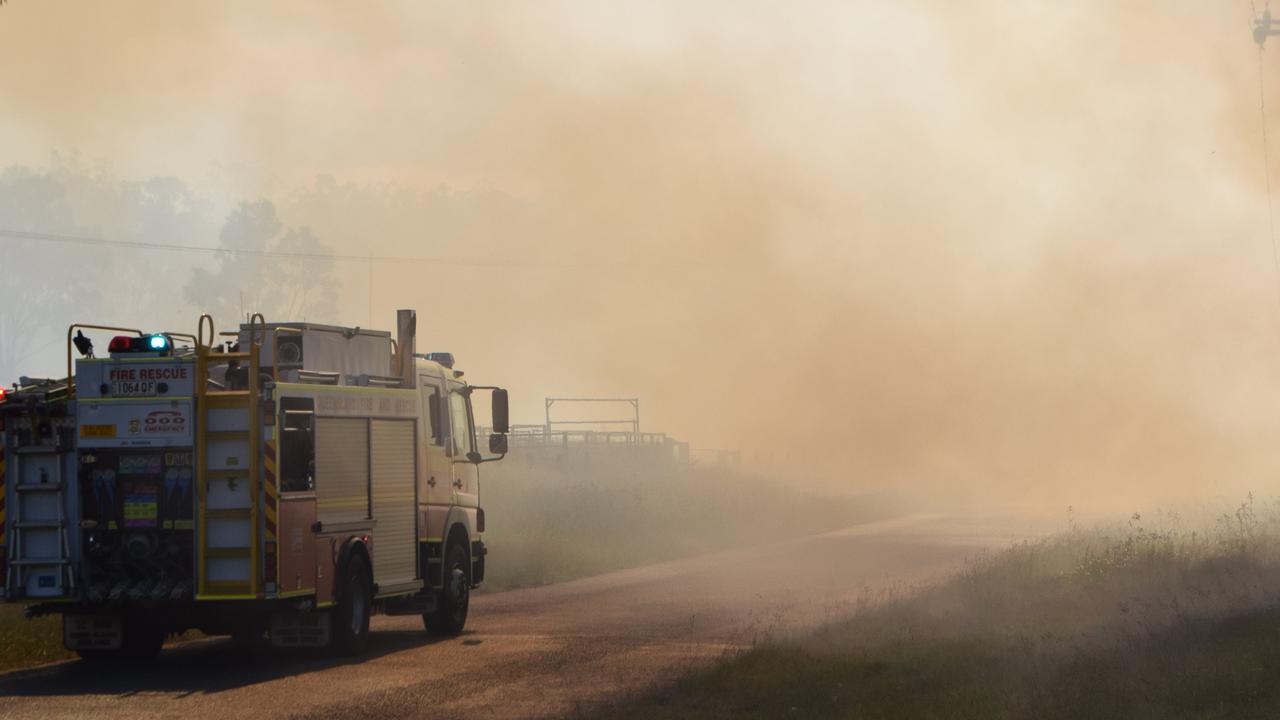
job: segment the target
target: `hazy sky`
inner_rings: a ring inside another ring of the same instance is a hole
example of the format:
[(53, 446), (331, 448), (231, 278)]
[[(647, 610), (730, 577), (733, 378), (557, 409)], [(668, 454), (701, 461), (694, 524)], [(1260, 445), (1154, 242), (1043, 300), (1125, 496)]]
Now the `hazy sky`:
[[(1271, 489), (1276, 477), (1280, 318), (1263, 189), (1257, 54), (1248, 34), (1248, 3), (990, 2), (101, 3), (12, 0), (0, 9), (0, 163), (45, 164), (56, 150), (129, 178), (171, 174), (229, 202), (262, 194), (277, 200), (289, 223), (326, 227), (338, 251), (513, 262), (514, 268), (379, 267), (373, 311), (388, 326), (394, 307), (418, 306), (429, 329), (480, 379), (512, 384), (520, 420), (538, 420), (544, 394), (624, 394), (644, 397), (646, 423), (709, 447), (736, 447), (794, 465), (795, 482), (903, 483), (964, 493), (1026, 493), (1064, 503), (1097, 497)], [(343, 227), (344, 205), (298, 200), (298, 190), (334, 187), (335, 197), (372, 186), (412, 199)], [(348, 322), (366, 322), (367, 272), (351, 267), (343, 279)], [(1263, 59), (1271, 88), (1280, 88), (1280, 42)]]

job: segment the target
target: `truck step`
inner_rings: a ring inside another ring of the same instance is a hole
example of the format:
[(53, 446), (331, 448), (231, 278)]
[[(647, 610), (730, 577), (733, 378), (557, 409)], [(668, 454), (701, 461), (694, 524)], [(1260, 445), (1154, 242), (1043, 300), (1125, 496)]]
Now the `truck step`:
[(437, 599), (434, 591), (426, 594), (420, 594), (408, 597), (390, 598), (384, 601), (384, 614), (392, 616), (417, 615), (435, 610), (437, 605)]
[(205, 396), (208, 408), (221, 409), (249, 409), (250, 395), (249, 391), (209, 391)]
[(220, 430), (218, 431), (210, 431), (206, 432), (206, 437), (210, 440), (218, 440), (222, 441), (231, 440), (249, 440), (249, 431), (245, 430)]
[(197, 600), (226, 598), (227, 597), (245, 597), (250, 595), (250, 583), (246, 581), (207, 581), (204, 591), (197, 596)]
[(34, 455), (57, 454), (61, 454), (69, 452), (67, 449), (56, 446), (36, 445), (26, 446), (16, 448), (16, 453), (20, 455)]
[(248, 547), (212, 547), (206, 548), (204, 554), (206, 558), (249, 558), (251, 549)]
[(229, 508), (207, 509), (203, 516), (208, 519), (247, 519), (251, 517), (251, 508), (243, 507), (238, 508)]

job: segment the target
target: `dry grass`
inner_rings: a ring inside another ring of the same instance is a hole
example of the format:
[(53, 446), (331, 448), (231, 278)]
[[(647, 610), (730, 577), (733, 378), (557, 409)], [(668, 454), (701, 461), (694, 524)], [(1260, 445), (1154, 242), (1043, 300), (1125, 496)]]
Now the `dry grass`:
[(75, 656), (62, 647), (62, 633), (60, 619), (56, 617), (46, 617), (33, 620), (24, 619), (21, 605), (7, 604), (0, 606), (0, 671), (49, 662)]
[(1152, 523), (1135, 514), (1126, 526), (1072, 531), (977, 560), (962, 574), (944, 583), (899, 597), (872, 598), (852, 617), (802, 638), (767, 643), (630, 706), (610, 710), (609, 717), (734, 718), (1272, 718), (1280, 712), (1280, 529), (1280, 506), (1261, 507), (1251, 498), (1237, 509), (1199, 527), (1167, 515)]

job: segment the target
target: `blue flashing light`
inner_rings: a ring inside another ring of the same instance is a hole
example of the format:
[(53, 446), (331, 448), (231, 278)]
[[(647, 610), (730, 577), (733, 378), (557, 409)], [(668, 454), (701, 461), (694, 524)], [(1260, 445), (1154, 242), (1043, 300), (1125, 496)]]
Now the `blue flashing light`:
[(448, 369), (452, 369), (455, 363), (455, 359), (452, 353), (448, 352), (431, 352), (426, 355), (427, 360), (436, 362)]
[(148, 338), (148, 347), (154, 351), (164, 351), (168, 349), (169, 345), (168, 338), (162, 335), (153, 335)]

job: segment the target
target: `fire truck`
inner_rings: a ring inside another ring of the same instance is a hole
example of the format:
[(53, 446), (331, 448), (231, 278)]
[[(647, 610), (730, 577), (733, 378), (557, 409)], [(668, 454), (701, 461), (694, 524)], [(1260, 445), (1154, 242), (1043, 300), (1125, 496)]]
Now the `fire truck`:
[[(0, 396), (0, 589), (6, 602), (25, 603), (27, 615), (62, 614), (65, 646), (88, 659), (154, 657), (168, 635), (194, 628), (211, 635), (228, 634), (250, 646), (329, 647), (350, 655), (364, 651), (372, 613), (421, 615), (429, 633), (460, 634), (467, 618), (470, 593), (485, 575), (484, 512), (479, 503), (480, 466), (506, 455), (507, 391), (465, 382), (450, 353), (415, 353), (416, 314), (402, 309), (394, 338), (390, 332), (298, 322), (269, 323), (259, 314), (230, 332), (216, 334), (212, 318), (201, 316), (196, 335), (77, 324), (69, 328), (65, 379), (25, 379)], [(487, 454), (477, 447), (472, 399), (487, 393), (492, 405)], [(105, 357), (95, 352), (94, 338), (109, 340)]]

